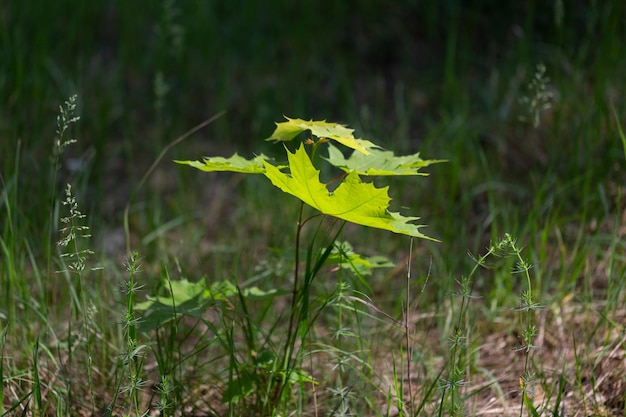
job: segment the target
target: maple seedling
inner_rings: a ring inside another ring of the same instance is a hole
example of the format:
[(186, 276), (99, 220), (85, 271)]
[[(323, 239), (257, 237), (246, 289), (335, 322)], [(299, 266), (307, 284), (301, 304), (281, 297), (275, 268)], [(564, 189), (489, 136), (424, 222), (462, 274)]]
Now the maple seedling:
[[(309, 311), (309, 289), (322, 266), (336, 264), (358, 266), (361, 270), (374, 268), (384, 264), (367, 263), (350, 251), (342, 250), (337, 261), (337, 251), (346, 244), (337, 242), (340, 231), (331, 238), (331, 242), (320, 252), (313, 253), (313, 241), (309, 246), (302, 280), (300, 268), (300, 240), (302, 228), (311, 219), (319, 214), (335, 217), (344, 221), (418, 238), (436, 240), (420, 232), (423, 225), (413, 223), (420, 217), (406, 216), (390, 210), (389, 186), (378, 187), (362, 178), (377, 176), (425, 176), (420, 170), (442, 160), (423, 160), (418, 153), (404, 156), (397, 156), (370, 141), (353, 137), (354, 130), (337, 123), (286, 118), (285, 122), (276, 123), (276, 129), (266, 141), (285, 142), (293, 140), (303, 132), (310, 131), (311, 137), (305, 138), (293, 153), (285, 146), (287, 161), (283, 164), (276, 163), (262, 153), (248, 160), (236, 153), (230, 157), (206, 157), (201, 161), (175, 161), (207, 172), (226, 171), (250, 174), (261, 174), (280, 190), (301, 200), (301, 207), (296, 229), (294, 275), (289, 318), (281, 354), (274, 356), (270, 366), (273, 375), (280, 375), (267, 390), (269, 397), (262, 402), (268, 406), (267, 412), (275, 406), (290, 392), (287, 385), (312, 380), (298, 366), (298, 346), (302, 346), (307, 333), (314, 318)], [(235, 380), (226, 390), (225, 401), (249, 395), (241, 389), (252, 382)], [(342, 173), (327, 183), (320, 182), (320, 171), (313, 162), (328, 164)], [(305, 204), (320, 212), (308, 218), (303, 219), (303, 208)], [(335, 144), (348, 148), (351, 153), (347, 158)], [(318, 158), (325, 147), (328, 155)]]

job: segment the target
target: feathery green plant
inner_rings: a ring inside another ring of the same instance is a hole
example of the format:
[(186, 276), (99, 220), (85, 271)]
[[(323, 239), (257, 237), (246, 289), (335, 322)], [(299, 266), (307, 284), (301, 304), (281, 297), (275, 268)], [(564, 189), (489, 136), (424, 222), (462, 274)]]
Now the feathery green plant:
[(543, 306), (537, 302), (537, 298), (533, 292), (533, 287), (529, 271), (532, 266), (521, 255), (521, 249), (517, 244), (516, 240), (509, 234), (505, 234), (504, 241), (510, 250), (512, 255), (517, 260), (512, 274), (521, 274), (526, 282), (526, 289), (522, 291), (520, 298), (520, 306), (515, 309), (526, 316), (522, 319), (525, 323), (521, 333), (522, 344), (516, 347), (513, 351), (520, 351), (524, 353), (524, 366), (523, 373), (520, 377), (520, 390), (522, 395), (522, 399), (520, 405), (520, 417), (523, 415), (525, 405), (532, 414), (537, 412), (532, 403), (532, 398), (534, 394), (533, 386), (536, 382), (536, 376), (533, 369), (532, 354), (538, 347), (533, 344), (538, 332), (534, 322), (534, 313), (538, 310), (543, 309)]
[[(85, 346), (87, 357), (87, 370), (88, 388), (92, 413), (96, 410), (92, 370), (92, 333), (95, 327), (94, 323), (95, 307), (92, 301), (88, 297), (84, 282), (86, 272), (98, 270), (102, 267), (94, 266), (89, 266), (89, 257), (95, 253), (88, 248), (83, 247), (83, 242), (87, 242), (90, 237), (89, 228), (85, 223), (86, 216), (79, 210), (76, 198), (72, 193), (71, 184), (67, 183), (65, 190), (65, 198), (61, 204), (67, 207), (68, 215), (61, 218), (60, 222), (64, 225), (60, 230), (62, 236), (58, 243), (61, 252), (60, 257), (61, 264), (63, 269), (56, 272), (65, 274), (72, 297), (72, 302), (75, 318), (81, 317), (82, 342)], [(65, 138), (65, 133), (71, 124), (77, 122), (80, 118), (74, 115), (77, 96), (73, 95), (60, 109), (60, 113), (57, 119), (57, 139), (55, 143), (53, 154), (55, 176), (58, 169), (59, 158), (64, 149), (72, 143), (77, 143), (76, 139)], [(68, 317), (68, 342), (69, 357), (72, 358), (71, 351), (73, 347), (71, 340), (72, 318)], [(68, 405), (71, 404), (72, 385), (71, 378), (68, 378)], [(76, 285), (73, 284), (72, 276), (75, 277)]]
[(445, 371), (440, 380), (441, 395), (438, 412), (439, 417), (445, 414), (458, 415), (465, 410), (464, 401), (466, 394), (463, 390), (469, 382), (471, 377), (471, 327), (469, 307), (470, 301), (477, 297), (472, 294), (475, 276), (480, 268), (489, 268), (488, 259), (493, 256), (499, 256), (507, 245), (506, 239), (494, 242), (487, 248), (487, 252), (477, 257), (470, 255), (474, 262), (474, 266), (468, 275), (463, 277), (458, 281), (459, 291), (453, 295), (460, 298), (460, 306), (456, 314), (456, 323), (447, 338), (449, 346), (449, 356)]
[(552, 102), (554, 98), (554, 93), (549, 88), (550, 79), (545, 75), (547, 67), (543, 64), (538, 64), (532, 80), (528, 83), (527, 90), (527, 94), (520, 98), (520, 103), (523, 107), (526, 113), (520, 116), (520, 120), (524, 122), (529, 122), (535, 128), (539, 127), (541, 121), (540, 117), (543, 112), (549, 110), (552, 106)]
[(115, 389), (111, 402), (106, 409), (105, 416), (113, 416), (116, 408), (118, 397), (123, 393), (128, 402), (127, 416), (141, 416), (148, 413), (141, 410), (142, 403), (140, 395), (148, 383), (143, 378), (143, 367), (146, 356), (147, 345), (140, 344), (137, 329), (142, 320), (135, 314), (136, 304), (136, 293), (142, 287), (136, 281), (136, 275), (141, 272), (141, 260), (137, 252), (131, 252), (126, 260), (125, 267), (128, 277), (124, 284), (125, 308), (121, 320), (125, 345), (124, 349), (118, 358)]
[[(58, 201), (57, 188), (57, 179), (60, 163), (60, 159), (63, 153), (68, 146), (78, 141), (72, 137), (68, 137), (68, 133), (73, 125), (75, 125), (81, 118), (76, 114), (77, 102), (77, 95), (72, 95), (66, 100), (64, 104), (59, 106), (59, 113), (56, 119), (57, 129), (52, 151), (51, 161), (52, 161), (51, 167), (50, 200), (50, 218), (48, 234), (48, 238), (52, 239), (55, 230), (56, 220), (53, 216), (56, 211), (56, 206)], [(51, 246), (47, 244), (48, 254), (47, 252), (48, 272), (49, 276), (51, 272), (52, 257)]]
[(135, 277), (141, 270), (141, 263), (138, 253), (132, 252), (127, 260), (126, 269), (128, 276), (125, 289), (126, 299), (126, 307), (123, 318), (123, 325), (127, 348), (123, 355), (122, 362), (127, 373), (128, 383), (122, 386), (122, 392), (126, 392), (130, 401), (129, 406), (128, 415), (143, 415), (141, 408), (139, 393), (145, 388), (146, 383), (142, 375), (145, 356), (144, 350), (148, 347), (138, 343), (137, 325), (140, 319), (136, 316), (135, 309), (135, 302), (136, 293), (141, 287), (136, 281)]

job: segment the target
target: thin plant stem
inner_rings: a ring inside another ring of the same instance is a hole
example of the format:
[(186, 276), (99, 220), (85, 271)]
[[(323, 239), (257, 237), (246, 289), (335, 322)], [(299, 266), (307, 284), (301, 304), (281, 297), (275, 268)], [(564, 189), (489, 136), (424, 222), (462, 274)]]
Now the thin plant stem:
[[(293, 285), (291, 297), (291, 305), (289, 315), (289, 320), (282, 359), (280, 362), (284, 368), (288, 368), (291, 361), (292, 349), (292, 338), (295, 337), (294, 322), (297, 311), (298, 287), (299, 280), (300, 244), (301, 232), (305, 221), (303, 221), (304, 203), (301, 201), (296, 227), (296, 231), (294, 253), (294, 259), (295, 263), (294, 268), (294, 272)], [(276, 403), (286, 381), (283, 376), (280, 383), (276, 385), (272, 396), (271, 403)]]
[(301, 201), (299, 212), (299, 214), (296, 231), (294, 254), (295, 263), (294, 268), (294, 280), (292, 293), (290, 317), (287, 331), (288, 331), (286, 340), (287, 344), (285, 348), (285, 355), (284, 359), (287, 360), (288, 352), (291, 341), (292, 335), (294, 331), (293, 327), (295, 318), (298, 293), (299, 274), (300, 252), (299, 248), (300, 244), (301, 233), (303, 226), (303, 220), (302, 222), (304, 207), (304, 203)]
[(413, 243), (414, 239), (411, 237), (410, 241), (409, 254), (407, 268), (406, 291), (405, 324), (404, 322), (405, 332), (405, 344), (407, 364), (406, 367), (409, 396), (409, 410), (412, 415), (413, 413), (413, 393), (411, 377), (411, 369), (412, 349), (409, 331), (409, 316), (410, 294), (411, 268), (413, 248)]

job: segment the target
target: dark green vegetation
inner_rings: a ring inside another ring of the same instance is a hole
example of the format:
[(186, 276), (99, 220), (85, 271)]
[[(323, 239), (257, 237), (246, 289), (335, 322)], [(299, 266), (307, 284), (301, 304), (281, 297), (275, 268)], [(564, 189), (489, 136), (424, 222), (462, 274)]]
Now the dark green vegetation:
[[(625, 415), (624, 358), (624, 196), (626, 146), (617, 121), (626, 124), (625, 2), (616, 0), (599, 2), (531, 1), (502, 6), (489, 1), (389, 2), (364, 0), (353, 2), (68, 1), (8, 0), (0, 8), (0, 340), (1, 414), (101, 415), (108, 407), (115, 416), (160, 409), (164, 415), (260, 414), (272, 399), (282, 415), (414, 415), (517, 415), (537, 409), (540, 415)], [(429, 225), (422, 231), (442, 242), (413, 241), (410, 284), (406, 280), (410, 241), (404, 236), (346, 225), (341, 236), (360, 254), (386, 256), (397, 265), (361, 278), (326, 268), (312, 289), (319, 311), (290, 395), (274, 393), (267, 371), (289, 297), (256, 297), (245, 289), (289, 289), (299, 202), (260, 179), (231, 174), (206, 174), (173, 164), (171, 160), (259, 152), (280, 156), (275, 145), (263, 142), (283, 116), (347, 123), (360, 135), (402, 155), (420, 152), (424, 158), (449, 160), (428, 168), (429, 178), (394, 179), (390, 190), (397, 208)], [(178, 285), (192, 292), (208, 289), (225, 296), (180, 319), (163, 322), (134, 321), (146, 313), (137, 308), (150, 295), (166, 297)], [(78, 94), (77, 120), (59, 139), (79, 141), (56, 153), (58, 108), (73, 94)], [(143, 174), (177, 136), (223, 110), (226, 114), (171, 148), (142, 184)], [(67, 216), (77, 235), (89, 233), (91, 237), (57, 245)], [(492, 269), (473, 269), (488, 248), (514, 256), (484, 260)], [(534, 301), (522, 311), (512, 310), (527, 302), (527, 276), (510, 273), (518, 268), (529, 273)], [(534, 88), (539, 63), (545, 70), (545, 90)], [(532, 340), (542, 349), (514, 349)], [(536, 327), (536, 335), (528, 334), (527, 319)], [(75, 196), (77, 209), (63, 203)], [(200, 285), (185, 287), (183, 278)], [(407, 361), (406, 340), (413, 352)]]

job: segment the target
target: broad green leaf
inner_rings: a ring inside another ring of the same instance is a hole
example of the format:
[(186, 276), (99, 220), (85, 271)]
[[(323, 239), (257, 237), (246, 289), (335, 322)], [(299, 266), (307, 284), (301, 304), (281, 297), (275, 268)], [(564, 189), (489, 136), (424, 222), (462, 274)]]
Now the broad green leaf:
[(273, 184), (285, 192), (298, 198), (310, 206), (327, 215), (333, 216), (353, 223), (417, 237), (431, 239), (418, 231), (421, 226), (410, 223), (420, 217), (405, 217), (398, 213), (388, 211), (390, 199), (388, 195), (388, 187), (376, 188), (373, 184), (362, 182), (357, 172), (352, 171), (334, 191), (329, 191), (325, 184), (319, 182), (319, 171), (315, 169), (303, 145), (294, 153), (288, 152), (290, 174), (283, 173), (277, 168), (264, 161), (266, 170), (265, 174)]
[[(168, 282), (168, 287), (171, 287), (171, 294), (167, 296), (149, 297), (147, 301), (137, 304), (135, 309), (139, 311), (146, 311), (138, 325), (138, 331), (147, 332), (155, 329), (160, 325), (164, 324), (182, 315), (200, 318), (205, 313), (208, 307), (216, 303), (219, 297), (212, 297), (211, 292), (206, 286), (203, 280), (196, 282), (191, 282), (186, 279), (174, 281)], [(215, 294), (221, 292), (217, 288), (220, 283), (216, 283), (212, 287)], [(220, 299), (225, 299), (228, 295), (223, 295)]]
[(254, 388), (253, 379), (249, 376), (244, 373), (244, 377), (232, 379), (227, 385), (226, 388), (222, 394), (222, 403), (233, 403), (235, 404), (248, 397), (254, 392)]
[[(181, 316), (186, 316), (200, 318), (207, 310), (211, 306), (216, 304), (215, 300), (208, 298), (196, 297), (180, 304), (173, 305), (171, 304), (164, 304), (159, 301), (155, 300), (148, 301), (144, 303), (143, 307), (148, 307), (142, 317), (137, 326), (137, 330), (141, 332), (149, 332), (168, 322)], [(137, 310), (144, 310), (144, 308), (137, 308)]]
[(351, 271), (360, 276), (366, 276), (370, 275), (373, 268), (391, 267), (395, 265), (386, 258), (382, 256), (364, 257), (354, 252), (351, 244), (347, 242), (336, 242), (334, 247), (328, 259), (328, 263), (331, 265), (337, 265), (342, 269)]
[(276, 289), (271, 289), (267, 291), (262, 290), (257, 287), (249, 287), (251, 288), (246, 288), (242, 290), (242, 294), (244, 298), (251, 299), (258, 299), (256, 300), (273, 298), (278, 296), (282, 296), (291, 294), (291, 292), (286, 290)]
[[(207, 288), (203, 280), (194, 283), (184, 279), (175, 281), (170, 281), (167, 285), (171, 290), (171, 294), (166, 296), (148, 297), (148, 300), (135, 306), (137, 311), (146, 311), (138, 326), (138, 330), (145, 332), (153, 330), (159, 326), (181, 315), (201, 318), (209, 306), (226, 300), (237, 295), (238, 289), (231, 281), (217, 281)], [(273, 289), (265, 291), (255, 287), (241, 289), (241, 294), (244, 298), (253, 299), (264, 299), (289, 294), (288, 291)]]
[(171, 289), (171, 294), (167, 296), (152, 297), (148, 297), (148, 301), (139, 304), (135, 306), (135, 310), (145, 310), (151, 307), (156, 302), (166, 305), (181, 305), (197, 297), (208, 298), (208, 290), (205, 284), (202, 280), (198, 282), (191, 282), (186, 279), (171, 281), (167, 284)]
[(420, 158), (419, 153), (405, 156), (395, 156), (393, 152), (389, 151), (374, 149), (368, 156), (361, 153), (353, 152), (351, 156), (346, 159), (341, 151), (336, 147), (329, 143), (328, 150), (329, 154), (328, 158), (324, 158), (332, 165), (347, 172), (356, 171), (359, 175), (372, 176), (420, 175), (425, 176), (429, 174), (418, 171), (422, 168), (435, 163), (446, 162), (443, 160), (424, 160)]
[(323, 121), (308, 121), (301, 119), (293, 119), (286, 117), (287, 122), (276, 123), (276, 128), (272, 135), (266, 140), (271, 141), (290, 141), (303, 131), (310, 130), (312, 134), (320, 138), (330, 139), (338, 142), (350, 148), (358, 151), (366, 155), (370, 154), (370, 150), (380, 146), (366, 140), (354, 138), (353, 134), (354, 130), (340, 124)]
[(264, 173), (264, 167), (263, 162), (269, 158), (262, 154), (250, 160), (243, 158), (236, 153), (229, 158), (219, 157), (205, 157), (201, 163), (201, 161), (179, 160), (173, 161), (179, 164), (188, 165), (206, 172), (221, 171), (225, 171), (245, 173)]

